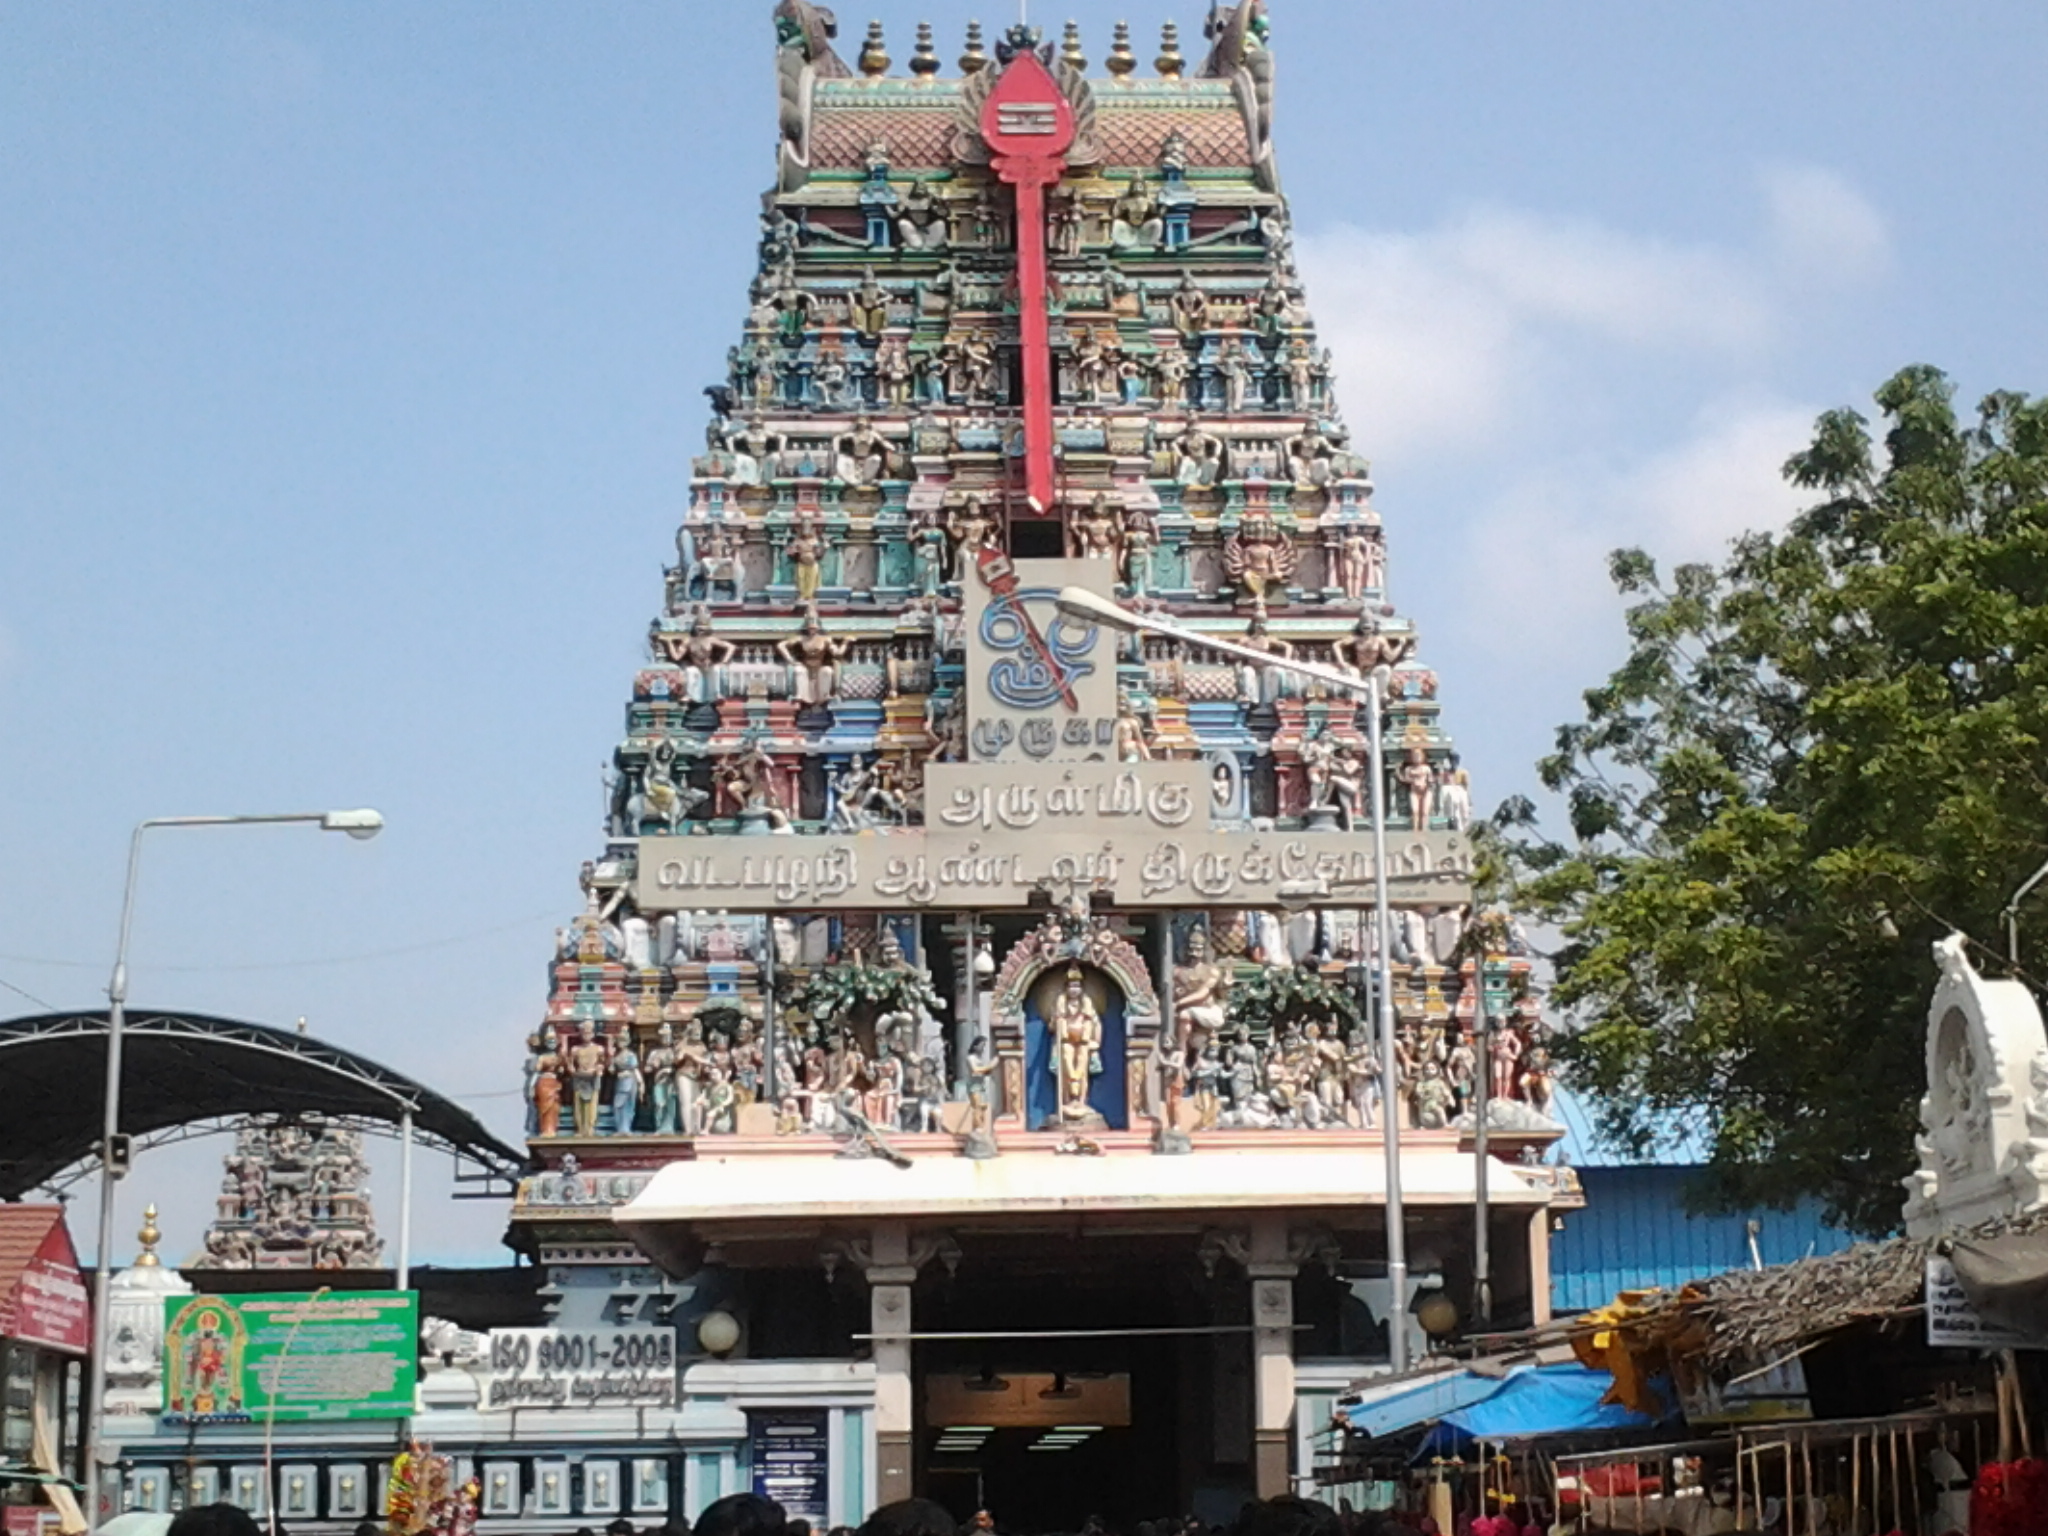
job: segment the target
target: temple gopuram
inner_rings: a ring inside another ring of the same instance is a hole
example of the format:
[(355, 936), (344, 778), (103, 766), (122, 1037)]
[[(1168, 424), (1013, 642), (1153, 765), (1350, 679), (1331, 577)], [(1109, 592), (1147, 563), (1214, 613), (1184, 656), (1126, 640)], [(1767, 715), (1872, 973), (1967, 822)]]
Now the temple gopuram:
[[(484, 1515), (694, 1512), (746, 1486), (831, 1524), (913, 1491), (1027, 1530), (1191, 1511), (1228, 1521), (1243, 1498), (1309, 1488), (1334, 1396), (1408, 1346), (1472, 1325), (1478, 1184), (1485, 1180), (1492, 1328), (1546, 1321), (1548, 1230), (1574, 1187), (1545, 1157), (1560, 1134), (1528, 950), (1509, 921), (1473, 908), (1472, 800), (1414, 624), (1390, 603), (1388, 540), (1301, 282), (1273, 147), (1274, 59), (1263, 0), (1214, 8), (1197, 43), (1166, 23), (1148, 60), (1124, 23), (1100, 39), (970, 26), (955, 70), (922, 25), (900, 74), (878, 23), (855, 45), (817, 5), (783, 0), (773, 12), (779, 130), (757, 255), (667, 573), (625, 714), (602, 843), (582, 869), (583, 911), (559, 934), (545, 1016), (527, 1040), (528, 1129), (536, 1165), (515, 1206), (516, 1237), (546, 1269), (554, 1336), (639, 1359), (664, 1334), (682, 1351), (673, 1400), (592, 1386), (620, 1423), (580, 1417), (501, 1361), (505, 1398), (577, 1446), (564, 1462), (503, 1459), (483, 1481)], [(1387, 1278), (1386, 1119), (1399, 1121), (1409, 1282)], [(1375, 801), (1384, 803), (1391, 916), (1383, 958), (1373, 911)], [(1130, 634), (1076, 604), (1077, 591), (1164, 627)], [(1376, 1046), (1382, 959), (1399, 1036), (1394, 1061)], [(1362, 691), (1385, 678), (1377, 755)]]

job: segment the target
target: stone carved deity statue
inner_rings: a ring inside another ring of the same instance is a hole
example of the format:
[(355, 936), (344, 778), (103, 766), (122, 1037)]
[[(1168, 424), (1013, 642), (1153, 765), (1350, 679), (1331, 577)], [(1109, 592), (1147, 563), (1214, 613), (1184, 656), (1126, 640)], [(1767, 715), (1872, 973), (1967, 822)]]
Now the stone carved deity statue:
[(798, 603), (805, 606), (814, 603), (820, 582), (825, 543), (814, 516), (806, 513), (798, 519), (790, 535), (786, 550)]
[(1120, 565), (1125, 584), (1134, 596), (1147, 597), (1151, 589), (1153, 555), (1158, 543), (1157, 525), (1150, 513), (1143, 507), (1127, 508), (1121, 536)]
[(1403, 762), (1393, 775), (1405, 790), (1410, 823), (1417, 831), (1427, 828), (1432, 813), (1436, 783), (1435, 773), (1428, 761), (1426, 750), (1420, 746), (1411, 746), (1406, 749)]
[(1091, 1115), (1087, 1100), (1092, 1078), (1101, 1073), (1102, 1022), (1095, 1003), (1088, 997), (1079, 967), (1069, 967), (1061, 993), (1047, 1022), (1055, 1046), (1053, 1068), (1057, 1078), (1059, 1115), (1064, 1122), (1082, 1121)]
[(1195, 926), (1187, 935), (1184, 963), (1173, 969), (1173, 993), (1176, 1038), (1183, 1049), (1198, 1050), (1217, 1036), (1223, 1028), (1230, 974), (1211, 959), (1207, 929)]
[(1209, 303), (1207, 295), (1196, 283), (1191, 272), (1183, 271), (1180, 284), (1169, 297), (1169, 306), (1173, 324), (1183, 337), (1196, 337), (1207, 328), (1209, 317)]
[(1286, 584), (1295, 572), (1299, 557), (1292, 538), (1282, 531), (1270, 514), (1255, 513), (1245, 516), (1238, 529), (1225, 540), (1223, 548), (1223, 567), (1257, 609), (1263, 610), (1271, 596), (1285, 596)]
[(1092, 500), (1087, 510), (1076, 517), (1074, 531), (1078, 554), (1084, 558), (1115, 559), (1119, 551), (1121, 530), (1120, 521), (1106, 494), (1098, 493)]
[(1364, 678), (1381, 666), (1396, 666), (1413, 652), (1415, 642), (1413, 636), (1391, 636), (1382, 631), (1377, 620), (1370, 615), (1362, 614), (1350, 634), (1336, 641), (1331, 648), (1332, 655), (1339, 668)]
[(936, 598), (946, 578), (946, 569), (950, 553), (950, 537), (937, 507), (927, 507), (918, 513), (911, 534), (915, 585), (920, 594), (927, 598)]
[(597, 1036), (596, 1023), (585, 1019), (580, 1026), (577, 1042), (569, 1048), (568, 1057), (575, 1134), (580, 1137), (595, 1136), (604, 1075), (610, 1063), (609, 1046)]
[(617, 1135), (631, 1135), (638, 1129), (636, 1123), (643, 1086), (641, 1061), (628, 1026), (621, 1025), (617, 1032), (611, 1055), (613, 1086), (611, 1105), (613, 1113), (613, 1133)]
[(827, 634), (815, 611), (806, 614), (798, 634), (778, 642), (777, 652), (796, 676), (798, 685), (795, 691), (801, 703), (826, 704), (836, 695), (839, 664), (850, 650), (850, 641)]
[(675, 1077), (677, 1058), (673, 1026), (665, 1021), (659, 1028), (656, 1045), (647, 1052), (644, 1064), (654, 1135), (674, 1135), (678, 1129), (678, 1106)]
[(1340, 528), (1330, 546), (1330, 561), (1335, 583), (1350, 602), (1361, 602), (1367, 590), (1384, 586), (1384, 562), (1383, 545), (1377, 531), (1355, 523), (1347, 523)]
[(995, 537), (996, 523), (987, 510), (985, 501), (980, 496), (969, 496), (962, 505), (954, 509), (949, 516), (948, 529), (953, 541), (954, 553), (952, 579), (965, 582), (982, 549), (989, 546)]

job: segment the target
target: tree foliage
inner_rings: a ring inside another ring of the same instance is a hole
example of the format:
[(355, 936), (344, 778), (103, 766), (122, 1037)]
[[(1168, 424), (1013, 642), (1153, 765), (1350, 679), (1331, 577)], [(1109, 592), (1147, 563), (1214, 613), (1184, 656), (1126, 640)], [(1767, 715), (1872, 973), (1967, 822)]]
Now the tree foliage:
[[(1562, 728), (1541, 776), (1568, 804), (1572, 838), (1546, 841), (1523, 804), (1500, 831), (1521, 879), (1521, 900), (1564, 932), (1554, 996), (1576, 1023), (1559, 1049), (1609, 1141), (1640, 1153), (1703, 1137), (1720, 1200), (1785, 1203), (1810, 1193), (1865, 1232), (1895, 1227), (1916, 1131), (1932, 941), (1956, 929), (1978, 941), (1978, 964), (2002, 968), (1999, 910), (2048, 851), (2048, 401), (1996, 393), (1965, 423), (1939, 370), (1914, 366), (1881, 387), (1882, 441), (1856, 411), (1829, 411), (1784, 472), (1819, 499), (1781, 534), (1745, 536), (1724, 563), (1660, 570), (1641, 550), (1616, 552), (1610, 572), (1631, 606), (1627, 661), (1585, 697), (1585, 720)], [(2048, 918), (2038, 906), (2022, 923), (2022, 956), (2048, 953)]]
[(1354, 993), (1340, 982), (1327, 979), (1311, 966), (1265, 966), (1235, 981), (1228, 995), (1228, 1023), (1245, 1030), (1255, 1039), (1264, 1040), (1291, 1026), (1298, 1028), (1314, 1023), (1325, 1032), (1346, 1036), (1363, 1025), (1363, 1017)]

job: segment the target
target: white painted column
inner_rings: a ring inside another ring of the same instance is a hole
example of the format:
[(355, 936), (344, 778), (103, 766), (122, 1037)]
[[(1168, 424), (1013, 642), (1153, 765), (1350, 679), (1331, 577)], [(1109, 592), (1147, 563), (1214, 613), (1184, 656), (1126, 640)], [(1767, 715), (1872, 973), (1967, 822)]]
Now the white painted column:
[(1273, 1498), (1292, 1492), (1292, 1444), (1296, 1401), (1292, 1285), (1297, 1266), (1289, 1259), (1288, 1233), (1284, 1217), (1258, 1217), (1252, 1228), (1247, 1272), (1251, 1287), (1254, 1410), (1253, 1423), (1255, 1488), (1259, 1498)]
[(1528, 1264), (1533, 1325), (1540, 1327), (1552, 1321), (1552, 1285), (1550, 1239), (1551, 1211), (1546, 1207), (1534, 1211), (1531, 1216), (1528, 1237)]
[(907, 1225), (900, 1222), (878, 1223), (873, 1232), (872, 1261), (867, 1271), (871, 1294), (872, 1355), (875, 1367), (875, 1438), (877, 1454), (876, 1483), (870, 1492), (875, 1507), (911, 1496), (915, 1404), (912, 1370), (912, 1290), (917, 1270), (910, 1260)]

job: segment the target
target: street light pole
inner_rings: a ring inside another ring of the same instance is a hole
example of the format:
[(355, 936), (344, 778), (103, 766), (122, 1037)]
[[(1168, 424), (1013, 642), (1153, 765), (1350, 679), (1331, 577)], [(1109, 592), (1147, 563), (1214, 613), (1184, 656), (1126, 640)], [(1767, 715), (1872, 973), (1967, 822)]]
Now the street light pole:
[(143, 834), (154, 828), (310, 823), (365, 841), (383, 829), (382, 815), (371, 809), (324, 812), (153, 818), (138, 823), (131, 836), (114, 964), (108, 988), (109, 1004), (100, 1169), (95, 1291), (88, 1363), (85, 1467), (88, 1531), (100, 1529), (100, 1465), (105, 1449), (105, 1375), (115, 1217), (115, 1187), (125, 1172), (125, 1157), (116, 1158), (120, 1142), (122, 1052), (128, 986), (127, 963)]
[(1407, 1371), (1409, 1358), (1406, 1318), (1408, 1277), (1399, 1142), (1400, 1092), (1396, 1078), (1398, 1034), (1392, 995), (1391, 929), (1386, 848), (1386, 790), (1382, 717), (1387, 668), (1376, 668), (1363, 691), (1367, 710), (1371, 787), (1370, 805), (1373, 839), (1377, 1005), (1378, 1009), (1382, 1132), (1385, 1166), (1386, 1267), (1390, 1297), (1387, 1318), (1390, 1368), (1397, 1375)]
[(1375, 936), (1378, 951), (1375, 969), (1381, 1063), (1381, 1108), (1386, 1167), (1386, 1253), (1390, 1296), (1388, 1322), (1390, 1365), (1396, 1374), (1408, 1369), (1406, 1241), (1399, 1145), (1399, 1099), (1396, 1066), (1397, 1027), (1392, 997), (1391, 926), (1386, 848), (1386, 783), (1382, 718), (1390, 669), (1382, 665), (1367, 677), (1258, 650), (1150, 615), (1130, 612), (1114, 602), (1084, 588), (1068, 587), (1059, 592), (1056, 605), (1067, 615), (1128, 632), (1153, 633), (1249, 663), (1302, 676), (1362, 699), (1366, 707), (1371, 786), (1370, 800), (1374, 850)]

